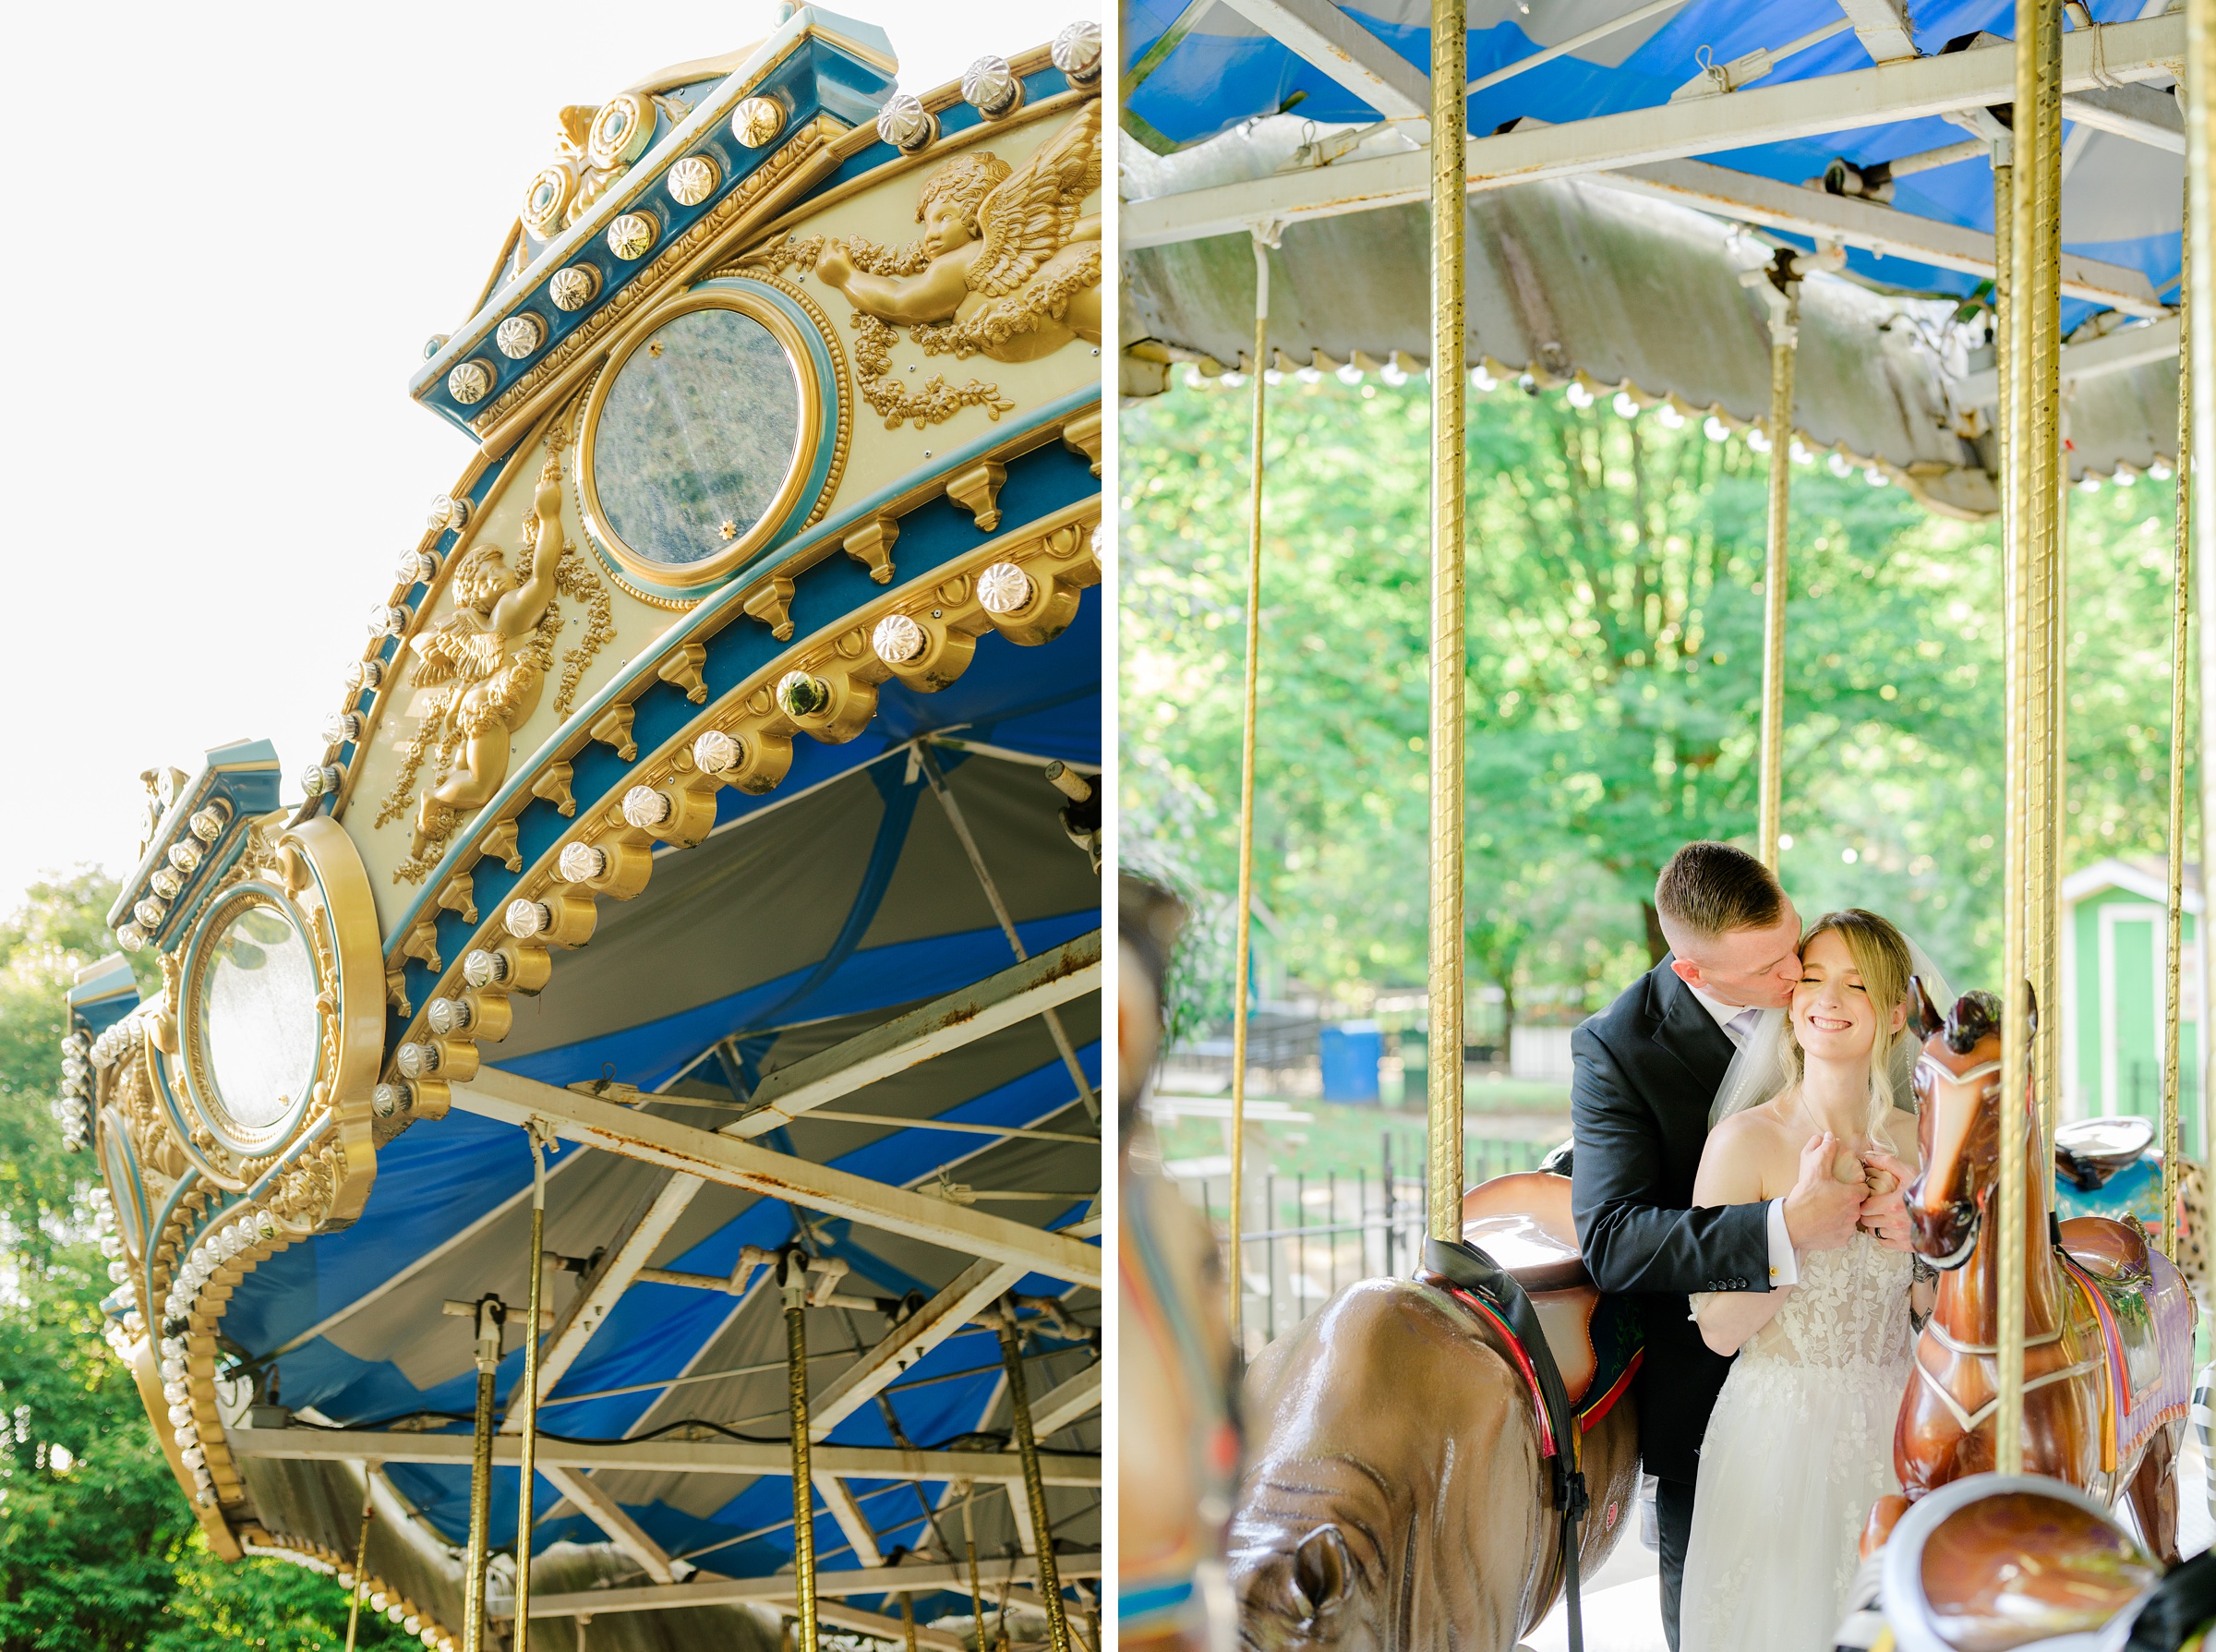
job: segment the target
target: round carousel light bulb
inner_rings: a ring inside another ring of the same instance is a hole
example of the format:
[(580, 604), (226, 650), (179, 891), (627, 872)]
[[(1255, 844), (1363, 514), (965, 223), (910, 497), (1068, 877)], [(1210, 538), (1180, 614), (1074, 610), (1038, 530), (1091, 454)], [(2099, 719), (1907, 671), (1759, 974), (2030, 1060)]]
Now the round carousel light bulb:
[(503, 914), (504, 926), (511, 936), (519, 939), (528, 939), (550, 929), (552, 922), (551, 914), (544, 903), (520, 898), (509, 903)]
[(432, 551), (410, 550), (401, 557), (395, 566), (395, 578), (400, 584), (411, 585), (419, 583), (428, 583), (436, 576), (440, 565), (438, 557)]
[(403, 1621), (404, 1610), (400, 1602), (394, 1601), (384, 1609), (389, 1621), (396, 1624)]
[(402, 1626), (405, 1632), (411, 1634), (415, 1634), (418, 1633), (421, 1627), (421, 1619), (413, 1613), (403, 1618)]
[(465, 1000), (452, 998), (440, 998), (432, 1001), (426, 1010), (426, 1022), (435, 1033), (443, 1036), (465, 1030), (470, 1021), (469, 1006)]
[(205, 1452), (196, 1443), (182, 1447), (179, 1453), (180, 1459), (191, 1469), (198, 1469), (205, 1463)]
[(920, 657), (928, 645), (928, 638), (921, 625), (909, 616), (896, 613), (887, 615), (878, 621), (872, 633), (872, 647), (878, 657), (887, 664), (897, 665), (909, 662)]
[(167, 1408), (167, 1417), (173, 1427), (181, 1426), (190, 1421), (192, 1415), (189, 1406), (182, 1403), (174, 1403)]
[(831, 702), (831, 692), (827, 683), (809, 673), (795, 670), (785, 675), (777, 686), (776, 697), (778, 704), (789, 715), (797, 718), (815, 716), (826, 709)]
[(674, 812), (674, 805), (668, 796), (653, 787), (642, 785), (631, 788), (624, 796), (621, 806), (623, 815), (628, 824), (642, 830), (665, 823)]
[(305, 795), (311, 798), (336, 793), (343, 783), (344, 770), (337, 765), (314, 765), (302, 773), (300, 783)]
[(402, 1086), (380, 1082), (372, 1091), (372, 1112), (379, 1118), (389, 1118), (400, 1112), (404, 1104), (405, 1091)]
[(166, 1381), (182, 1381), (187, 1373), (187, 1368), (182, 1360), (166, 1357), (162, 1359), (159, 1369)]
[(172, 1405), (187, 1405), (189, 1401), (189, 1392), (185, 1382), (180, 1380), (164, 1382), (163, 1391), (165, 1400)]
[(278, 1224), (272, 1213), (265, 1210), (258, 1212), (253, 1220), (255, 1232), (263, 1241), (276, 1238), (278, 1232)]
[(774, 140), (785, 127), (786, 113), (782, 104), (774, 98), (753, 97), (743, 100), (735, 108), (731, 123), (732, 135), (742, 144), (751, 148), (763, 148)]
[(119, 1259), (109, 1261), (106, 1267), (106, 1273), (112, 1283), (119, 1285), (127, 1282), (129, 1270), (125, 1262)]
[(389, 1598), (382, 1589), (372, 1591), (368, 1598), (368, 1604), (374, 1611), (383, 1612), (389, 1601)]
[(171, 845), (165, 855), (171, 867), (182, 874), (188, 875), (197, 870), (201, 859), (201, 852), (198, 843), (188, 840), (181, 840)]
[(572, 842), (563, 848), (558, 861), (558, 873), (567, 882), (577, 884), (589, 883), (605, 875), (608, 868), (607, 854), (599, 847), (581, 842)]
[(1102, 39), (1101, 25), (1091, 20), (1078, 20), (1065, 27), (1056, 36), (1050, 49), (1051, 61), (1075, 84), (1087, 85), (1098, 80), (1102, 72)]
[(905, 153), (911, 153), (929, 146), (938, 136), (938, 121), (913, 94), (895, 93), (880, 112), (876, 121), (876, 131), (881, 140)]
[(463, 961), (463, 978), (472, 987), (482, 988), (507, 979), (507, 961), (497, 952), (483, 948), (475, 948), (466, 954)]
[(1032, 602), (1035, 588), (1030, 575), (1020, 567), (1011, 562), (998, 562), (988, 567), (979, 575), (978, 593), (980, 603), (989, 613), (1003, 617), (1021, 611)]
[(382, 662), (376, 660), (357, 660), (349, 666), (344, 676), (344, 685), (349, 693), (357, 693), (366, 690), (374, 691), (380, 685), (383, 673)]
[(325, 719), (319, 730), (327, 745), (338, 745), (358, 742), (362, 730), (362, 721), (358, 715), (349, 710), (333, 714)]
[(963, 98), (988, 119), (1003, 118), (1016, 111), (1023, 100), (1024, 87), (1005, 58), (989, 54), (973, 62), (964, 72), (959, 85)]
[(150, 930), (158, 928), (166, 913), (166, 909), (163, 902), (151, 897), (138, 900), (132, 909), (135, 916), (143, 926)]
[(182, 886), (182, 880), (175, 871), (166, 866), (156, 870), (149, 878), (149, 884), (156, 895), (165, 899), (174, 899)]
[(411, 618), (411, 611), (403, 605), (380, 604), (372, 608), (366, 618), (366, 628), (369, 635), (377, 637), (398, 637), (405, 633)]
[(188, 825), (193, 836), (205, 844), (212, 845), (220, 839), (231, 818), (230, 805), (224, 799), (214, 800), (190, 816)]
[(407, 1079), (420, 1079), (436, 1072), (439, 1065), (439, 1053), (437, 1045), (425, 1041), (416, 1041), (402, 1044), (394, 1056), (395, 1068)]
[(724, 730), (709, 730), (698, 736), (692, 743), (692, 753), (695, 766), (703, 774), (720, 775), (737, 767), (742, 761), (744, 754), (742, 741)]
[(115, 930), (116, 942), (126, 952), (135, 952), (143, 948), (147, 942), (147, 935), (135, 922), (126, 922)]
[(457, 531), (466, 525), (471, 510), (470, 501), (464, 496), (443, 493), (433, 498), (427, 517), (426, 528), (441, 531)]

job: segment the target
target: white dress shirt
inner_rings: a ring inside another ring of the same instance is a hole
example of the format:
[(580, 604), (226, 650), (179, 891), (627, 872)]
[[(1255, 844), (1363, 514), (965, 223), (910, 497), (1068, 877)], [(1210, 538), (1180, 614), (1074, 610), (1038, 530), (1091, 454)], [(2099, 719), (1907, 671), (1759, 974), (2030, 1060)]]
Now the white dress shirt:
[[(1766, 1225), (1770, 1287), (1774, 1289), (1798, 1284), (1798, 1258), (1788, 1236), (1784, 1212), (1785, 1200), (1781, 1197), (1769, 1202)], [(1763, 1012), (1758, 1008), (1729, 1004), (1688, 983), (1688, 990), (1716, 1022), (1736, 1048), (1742, 1048), (1754, 1031)]]

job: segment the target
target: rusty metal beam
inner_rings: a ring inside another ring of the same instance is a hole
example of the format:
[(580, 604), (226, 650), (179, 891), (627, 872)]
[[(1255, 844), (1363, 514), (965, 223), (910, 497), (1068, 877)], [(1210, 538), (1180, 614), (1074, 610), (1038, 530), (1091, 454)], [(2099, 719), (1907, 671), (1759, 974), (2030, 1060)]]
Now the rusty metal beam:
[(1102, 931), (1096, 930), (895, 1019), (765, 1078), (749, 1099), (757, 1108), (724, 1129), (724, 1134), (750, 1139), (786, 1126), (803, 1113), (1099, 988), (1102, 983)]
[(971, 1265), (862, 1356), (812, 1402), (812, 1436), (819, 1440), (1008, 1289), (1021, 1277), (1025, 1270), (1018, 1264), (981, 1261)]
[(1018, 1264), (1050, 1277), (1098, 1288), (1104, 1278), (1101, 1248), (902, 1188), (889, 1186), (743, 1141), (488, 1067), (468, 1083), (452, 1086), (452, 1105), (468, 1112), (518, 1125), (535, 1116), (549, 1122), (562, 1138), (935, 1245), (986, 1260)]
[(1042, 1440), (1099, 1408), (1102, 1399), (1103, 1367), (1098, 1362), (1047, 1393), (1032, 1404), (1034, 1434)]
[(637, 1562), (658, 1584), (668, 1585), (678, 1581), (679, 1575), (668, 1554), (630, 1517), (620, 1505), (583, 1474), (569, 1467), (541, 1462), (537, 1473), (605, 1533), (615, 1547)]

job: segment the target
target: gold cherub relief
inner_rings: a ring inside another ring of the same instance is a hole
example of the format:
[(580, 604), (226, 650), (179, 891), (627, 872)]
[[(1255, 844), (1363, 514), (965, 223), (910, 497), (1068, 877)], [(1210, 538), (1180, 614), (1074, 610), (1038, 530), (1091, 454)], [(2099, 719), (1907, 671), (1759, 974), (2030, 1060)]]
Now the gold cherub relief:
[(462, 816), (489, 802), (508, 777), (512, 732), (528, 718), (538, 704), (561, 621), (554, 604), (560, 567), (567, 543), (560, 514), (561, 493), (559, 451), (549, 452), (539, 476), (533, 512), (523, 524), (524, 567), (512, 571), (501, 548), (488, 541), (472, 547), (453, 573), (454, 609), (412, 644), (418, 660), (410, 683), (419, 693), (410, 708), (419, 719), (417, 735), (402, 748), (403, 764), (375, 825), (380, 827), (405, 811), (425, 758), (434, 758), (438, 778), (417, 802), (410, 859), (400, 871), (413, 881), (422, 876)]
[(863, 237), (787, 237), (736, 259), (731, 271), (805, 268), (852, 302), (858, 391), (891, 428), (910, 421), (919, 428), (945, 421), (966, 406), (981, 406), (992, 420), (1014, 407), (995, 384), (976, 380), (957, 386), (936, 374), (918, 388), (893, 377), (891, 356), (904, 325), (927, 356), (983, 356), (1006, 363), (1035, 361), (1079, 340), (1097, 345), (1101, 337), (1102, 219), (1080, 209), (1101, 185), (1101, 112), (1094, 99), (1018, 169), (988, 151), (969, 151), (935, 167), (921, 187), (915, 216), (925, 235), (903, 247), (884, 247)]
[(818, 255), (816, 277), (845, 294), (860, 312), (886, 322), (913, 326), (928, 353), (979, 354), (1004, 362), (1035, 361), (1076, 339), (1097, 344), (1101, 338), (1102, 218), (1078, 211), (1101, 183), (1101, 104), (1095, 99), (1018, 171), (990, 152), (974, 151), (956, 157), (931, 173), (920, 193), (916, 217), (926, 228), (918, 247), (928, 259), (918, 272), (871, 273), (858, 268), (849, 246), (833, 240)]

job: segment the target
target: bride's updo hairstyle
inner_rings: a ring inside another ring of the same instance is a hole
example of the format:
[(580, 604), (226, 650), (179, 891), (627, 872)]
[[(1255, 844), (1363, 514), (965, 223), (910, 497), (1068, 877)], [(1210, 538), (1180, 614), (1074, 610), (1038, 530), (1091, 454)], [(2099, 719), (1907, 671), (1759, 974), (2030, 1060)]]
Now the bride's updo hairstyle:
[[(1805, 934), (1798, 949), (1803, 960), (1815, 939), (1825, 933), (1837, 933), (1845, 942), (1877, 1019), (1870, 1058), (1871, 1110), (1869, 1123), (1873, 1130), (1895, 1104), (1892, 1069), (1894, 1047), (1900, 1038), (1912, 1037), (1904, 1028), (1897, 1035), (1890, 1027), (1894, 1011), (1905, 1003), (1914, 968), (1909, 945), (1899, 931), (1884, 917), (1863, 909), (1848, 909), (1823, 915)], [(1786, 1023), (1787, 1063), (1793, 1083), (1800, 1081), (1804, 1067), (1804, 1056), (1788, 1014)]]

